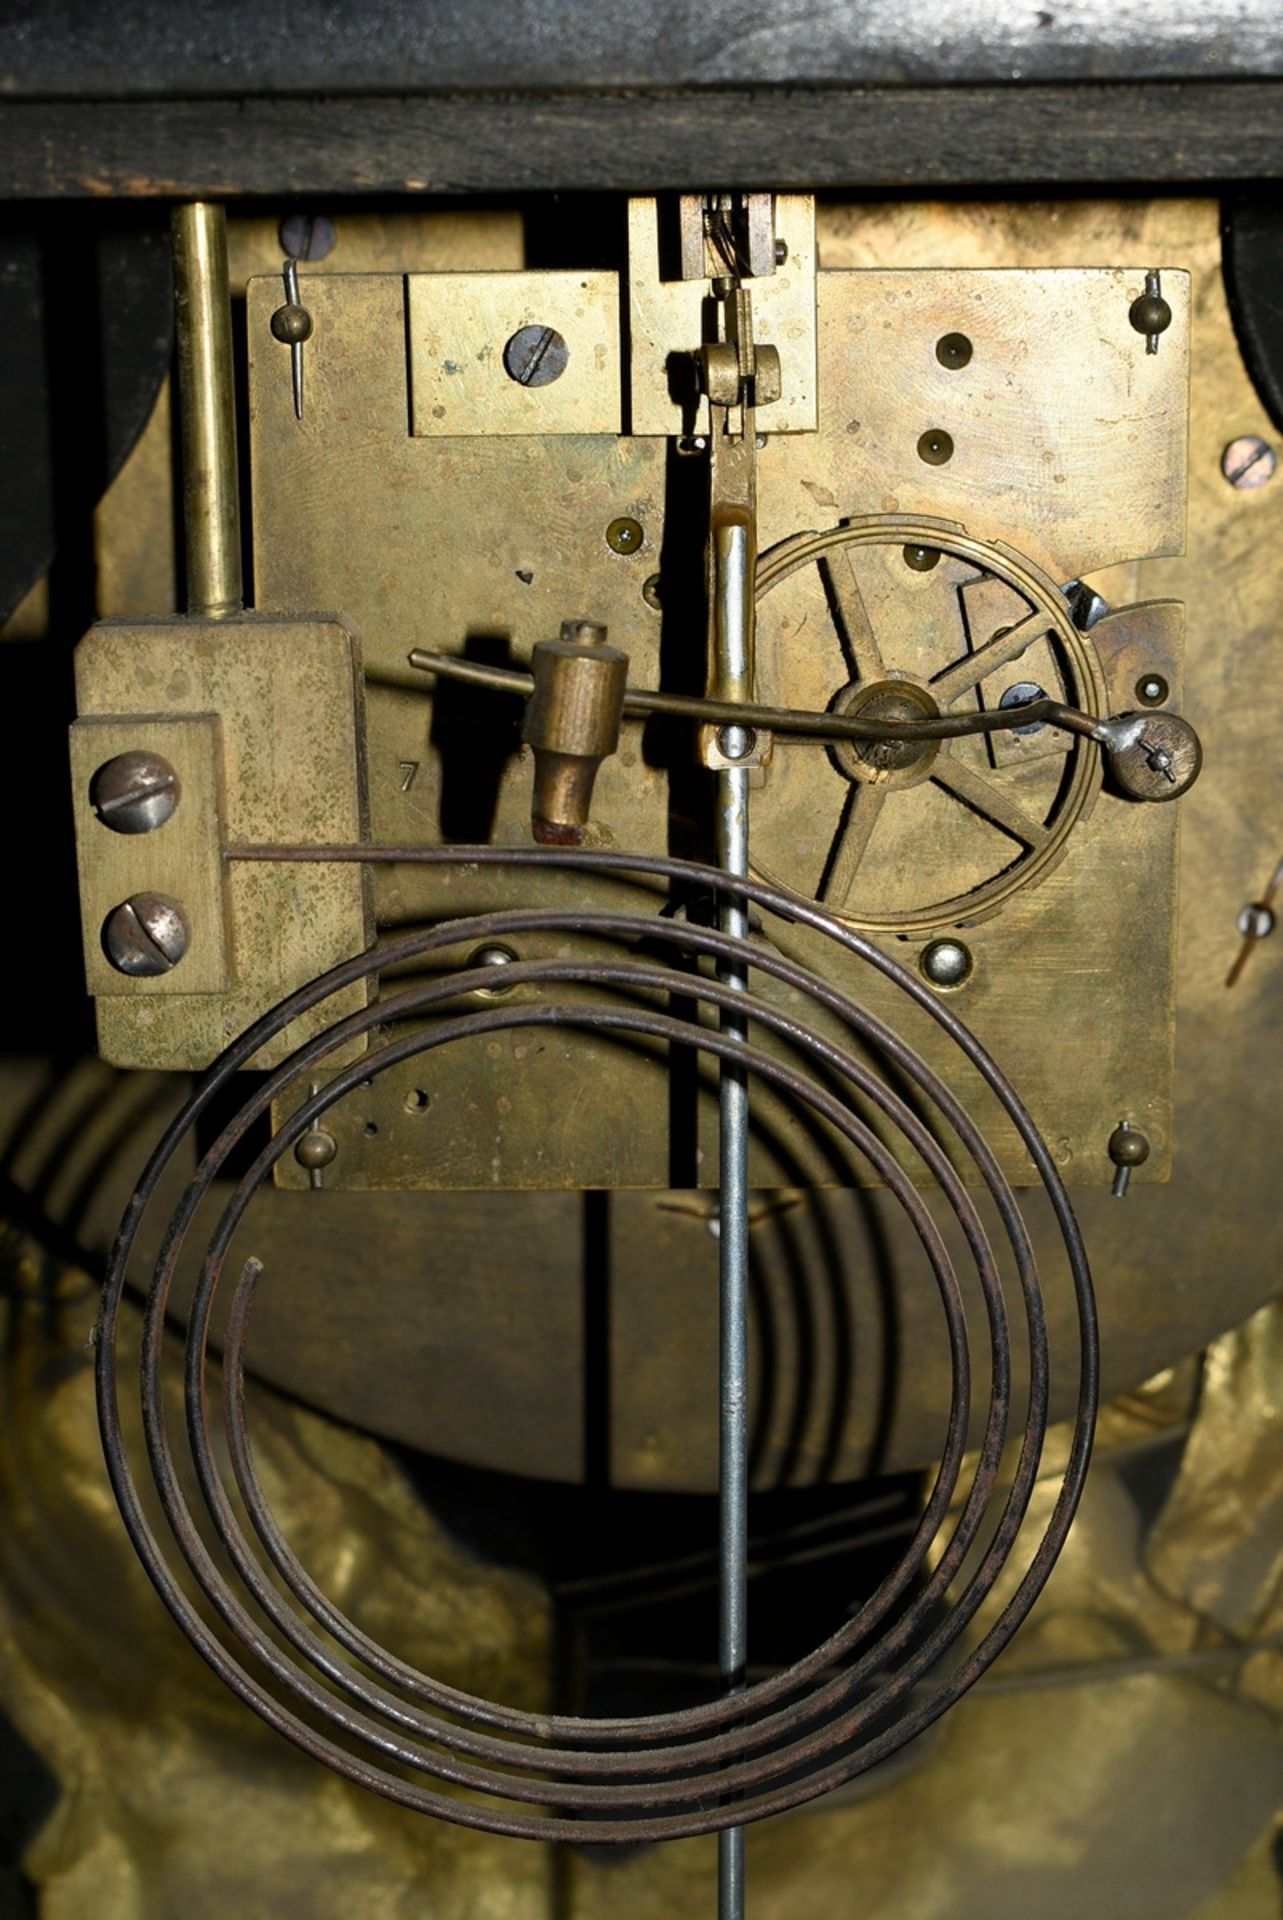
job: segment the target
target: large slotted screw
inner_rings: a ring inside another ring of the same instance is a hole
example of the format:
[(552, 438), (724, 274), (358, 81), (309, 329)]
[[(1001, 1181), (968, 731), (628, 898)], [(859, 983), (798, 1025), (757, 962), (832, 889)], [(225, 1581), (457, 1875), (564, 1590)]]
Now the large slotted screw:
[(155, 893), (139, 893), (117, 906), (107, 918), (102, 935), (104, 949), (110, 962), (119, 972), (134, 977), (157, 977), (170, 971), (180, 963), (187, 950), (190, 936), (187, 920), (179, 903), (167, 896)]
[(528, 388), (536, 388), (553, 382), (564, 373), (569, 359), (568, 345), (562, 335), (550, 326), (530, 325), (520, 329), (510, 337), (504, 348), (503, 359), (506, 371), (514, 381)]
[(160, 755), (142, 749), (119, 754), (98, 769), (91, 783), (90, 803), (102, 824), (121, 834), (136, 835), (153, 831), (171, 818), (182, 792), (174, 768)]

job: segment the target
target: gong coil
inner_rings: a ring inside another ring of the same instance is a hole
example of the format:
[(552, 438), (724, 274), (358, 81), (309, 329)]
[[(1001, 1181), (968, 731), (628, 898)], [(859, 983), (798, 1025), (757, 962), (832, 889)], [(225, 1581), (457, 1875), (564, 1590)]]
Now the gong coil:
[[(1050, 1364), (1038, 1276), (1027, 1230), (1011, 1190), (975, 1122), (913, 1048), (854, 999), (763, 941), (742, 942), (684, 917), (577, 906), (509, 907), (393, 936), (289, 996), (227, 1048), (162, 1137), (124, 1214), (105, 1281), (97, 1344), (98, 1406), (108, 1469), (128, 1532), (165, 1605), (207, 1663), (263, 1720), (338, 1773), (407, 1807), (505, 1835), (580, 1843), (662, 1841), (732, 1827), (803, 1804), (874, 1766), (936, 1721), (984, 1672), (1026, 1617), (1062, 1548), (1085, 1481), (1097, 1398), (1096, 1328), (1088, 1262), (1065, 1189), (1047, 1148), (1003, 1073), (965, 1026), (915, 975), (820, 909), (764, 885), (670, 858), (558, 849), (246, 848), (237, 858), (420, 862), (444, 867), (554, 870), (648, 880), (798, 921), (877, 970), (938, 1024), (991, 1089), (1027, 1147), (1060, 1228), (1078, 1308), (1078, 1406), (1061, 1486), (1042, 1535), (1031, 1544), (1025, 1525), (1046, 1429)], [(804, 1104), (865, 1157), (908, 1215), (938, 1286), (954, 1372), (939, 1467), (906, 1553), (848, 1622), (787, 1671), (689, 1710), (599, 1719), (520, 1711), (444, 1684), (376, 1644), (320, 1590), (277, 1527), (255, 1468), (244, 1389), (249, 1324), (260, 1268), (251, 1257), (233, 1281), (222, 1352), (221, 1437), (207, 1380), (210, 1328), (234, 1237), (258, 1185), (336, 1101), (395, 1064), (464, 1038), (530, 1027), (619, 1034), (702, 1051)], [(620, 943), (621, 955), (513, 959), (503, 983), (527, 992), (466, 1006), (462, 998), (495, 986), (493, 969), (464, 962), (337, 1019), (256, 1086), (204, 1154), (165, 1228), (142, 1314), (141, 1389), (144, 1449), (165, 1525), (149, 1520), (122, 1433), (115, 1354), (122, 1302), (139, 1226), (176, 1152), (261, 1045), (345, 987), (408, 963), (545, 933)], [(296, 1083), (311, 1089), (236, 1181), (204, 1246), (186, 1334), (183, 1370), (187, 1442), (199, 1497), (190, 1504), (166, 1412), (163, 1373), (172, 1282), (199, 1207), (235, 1149)], [(973, 1347), (957, 1271), (930, 1206), (856, 1105), (871, 1104), (926, 1167), (963, 1238), (984, 1299), (990, 1379), (980, 1447), (969, 1457)], [(1013, 1395), (1007, 1287), (972, 1194), (919, 1109), (927, 1102), (962, 1146), (1001, 1223), (1027, 1337), (1029, 1387), (1015, 1465), (1000, 1479)], [(716, 977), (716, 969), (745, 964), (819, 1011), (860, 1049)], [(996, 1617), (968, 1644), (966, 1634), (1018, 1545), (1028, 1562)], [(698, 1009), (748, 1014), (749, 1028), (785, 1044), (783, 1055), (698, 1022)], [(321, 1087), (313, 1078), (331, 1053), (367, 1035), (370, 1048)], [(613, 998), (565, 999), (565, 989), (608, 989)], [(223, 1446), (247, 1529), (222, 1470)]]

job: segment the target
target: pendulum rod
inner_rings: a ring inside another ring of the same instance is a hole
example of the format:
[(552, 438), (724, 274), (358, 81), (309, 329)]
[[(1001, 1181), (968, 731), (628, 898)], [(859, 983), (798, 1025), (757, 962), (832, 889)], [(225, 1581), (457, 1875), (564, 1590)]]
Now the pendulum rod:
[[(720, 1392), (719, 1449), (719, 1661), (724, 1684), (729, 1691), (743, 1685), (746, 1661), (748, 1418), (748, 1091), (743, 1067), (722, 1061), (719, 1088), (719, 1370)], [(717, 773), (718, 863), (733, 876), (745, 877), (748, 866), (748, 769), (728, 768)], [(719, 1920), (741, 1920), (744, 1913), (744, 1829), (738, 1826), (719, 1833)], [(722, 931), (738, 939), (747, 937), (747, 913), (738, 900), (722, 909)], [(722, 1013), (721, 1031), (737, 1040), (747, 1039), (747, 1023), (739, 1014)], [(741, 991), (747, 987), (747, 968), (737, 965), (724, 971), (726, 983)]]
[[(748, 1422), (749, 1418), (748, 1087), (743, 1066), (723, 1059), (719, 1082), (719, 1664), (724, 1689), (731, 1692), (744, 1686), (747, 1651)], [(751, 384), (746, 382), (740, 406), (710, 406), (710, 676), (716, 696), (735, 705), (753, 701), (756, 543), (756, 434)], [(757, 757), (757, 738), (752, 729), (732, 722), (705, 733), (704, 758), (717, 768), (717, 861), (733, 877), (747, 878), (749, 862), (749, 763)], [(733, 1826), (718, 1833), (718, 1920), (742, 1920), (745, 1913), (745, 1829)], [(721, 930), (738, 941), (748, 938), (747, 910), (743, 899), (735, 896), (721, 907)], [(748, 1038), (747, 1019), (725, 1008), (719, 1021), (724, 1034), (740, 1042)], [(748, 989), (748, 968), (735, 961), (722, 969), (723, 982), (741, 993)], [(748, 303), (738, 287), (727, 299), (728, 332), (735, 338), (734, 302)]]

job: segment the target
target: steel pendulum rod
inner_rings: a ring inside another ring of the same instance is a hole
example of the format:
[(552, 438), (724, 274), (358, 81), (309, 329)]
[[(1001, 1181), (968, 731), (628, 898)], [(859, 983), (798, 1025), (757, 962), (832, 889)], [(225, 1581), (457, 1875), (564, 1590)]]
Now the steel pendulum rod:
[[(719, 1088), (719, 1664), (725, 1690), (743, 1687), (747, 1657), (749, 1303), (748, 1220), (748, 1086), (742, 1066), (722, 1061)], [(752, 408), (742, 408), (738, 435), (728, 434), (726, 412), (713, 408), (714, 445), (711, 459), (712, 667), (719, 693), (733, 702), (751, 700), (753, 676), (755, 536), (754, 430)], [(750, 728), (731, 722), (717, 731), (717, 859), (728, 874), (746, 879), (749, 853), (749, 766), (733, 764), (753, 757), (757, 739)], [(745, 1909), (745, 1829), (738, 1827), (719, 1832), (718, 1920), (743, 1920)], [(736, 898), (721, 909), (721, 930), (737, 940), (747, 939), (748, 917), (744, 900)], [(732, 1010), (722, 1011), (721, 1031), (738, 1040), (748, 1039), (748, 1020)], [(723, 968), (723, 980), (738, 991), (747, 991), (748, 969), (738, 961)]]
[[(716, 232), (728, 271), (711, 280), (718, 316), (718, 338), (700, 351), (701, 381), (709, 402), (709, 694), (735, 708), (753, 702), (756, 569), (756, 403), (778, 371), (778, 354), (753, 342), (752, 292), (741, 284), (739, 253), (719, 227)], [(743, 1065), (722, 1059), (719, 1086), (719, 1663), (725, 1691), (743, 1688), (747, 1658), (748, 1336), (748, 1090)], [(762, 763), (762, 737), (748, 725), (733, 718), (701, 733), (703, 763), (717, 769), (717, 859), (736, 878), (748, 877), (749, 766)], [(718, 1920), (745, 1920), (745, 1829), (734, 1827), (718, 1831)], [(739, 896), (721, 908), (721, 929), (737, 941), (747, 940), (747, 903)], [(747, 1018), (725, 1007), (720, 1016), (723, 1033), (739, 1040), (747, 1039)], [(723, 980), (741, 994), (748, 990), (748, 967), (735, 959), (723, 969)]]
[[(723, 1061), (720, 1076), (719, 1185), (719, 1368), (720, 1390), (719, 1457), (719, 1664), (726, 1690), (742, 1687), (747, 1659), (748, 1301), (748, 1090), (743, 1068)], [(745, 877), (748, 865), (748, 769), (731, 767), (718, 774), (718, 861), (731, 875)], [(745, 1830), (739, 1826), (719, 1832), (719, 1920), (742, 1920), (745, 1910)], [(722, 930), (740, 940), (747, 935), (747, 912), (738, 901), (723, 910)], [(721, 1030), (735, 1039), (747, 1039), (747, 1022), (740, 1016), (723, 1012)], [(747, 987), (747, 969), (738, 965), (725, 971), (726, 983), (742, 991)], [(743, 737), (743, 728), (725, 730)]]

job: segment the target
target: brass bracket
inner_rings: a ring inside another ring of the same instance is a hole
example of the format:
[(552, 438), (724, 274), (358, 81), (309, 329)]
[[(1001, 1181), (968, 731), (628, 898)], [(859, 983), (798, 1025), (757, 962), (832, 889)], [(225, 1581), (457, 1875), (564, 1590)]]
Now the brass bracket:
[(411, 273), (407, 280), (407, 296), (412, 434), (416, 436), (618, 434), (621, 426), (620, 285), (614, 272)]
[[(363, 950), (373, 936), (367, 884), (360, 870), (225, 864), (225, 846), (296, 839), (303, 844), (358, 841), (367, 837), (360, 637), (338, 616), (240, 615), (229, 619), (110, 620), (93, 628), (75, 652), (76, 693), (82, 716), (72, 733), (72, 759), (87, 974), (97, 1005), (100, 1052), (115, 1065), (168, 1069), (202, 1068), (276, 1001), (332, 965)], [(141, 748), (162, 755), (178, 773), (180, 795), (171, 817), (153, 831), (114, 833), (93, 813), (90, 782), (107, 759)], [(149, 978), (115, 970), (103, 950), (104, 920), (113, 907), (139, 893), (171, 899), (187, 929), (186, 952), (169, 970)], [(301, 1019), (253, 1057), (256, 1068), (276, 1063), (312, 1031)], [(365, 1005), (365, 988), (349, 989), (345, 1009)]]
[[(650, 196), (629, 202), (629, 346), (628, 391), (633, 436), (700, 436), (711, 431), (708, 396), (698, 390), (692, 348), (706, 332), (702, 311), (712, 275), (726, 269), (702, 254), (703, 274), (687, 276), (686, 266), (695, 266), (698, 249), (686, 243), (687, 231), (699, 232), (699, 249), (704, 249), (703, 231), (683, 222), (682, 252), (691, 257), (666, 272), (660, 206)], [(754, 305), (757, 331), (776, 344), (789, 366), (788, 386), (768, 400), (760, 389), (757, 403), (767, 409), (759, 425), (772, 435), (814, 434), (817, 428), (817, 289), (814, 196), (781, 193), (773, 196), (775, 264), (769, 276), (753, 279)]]

